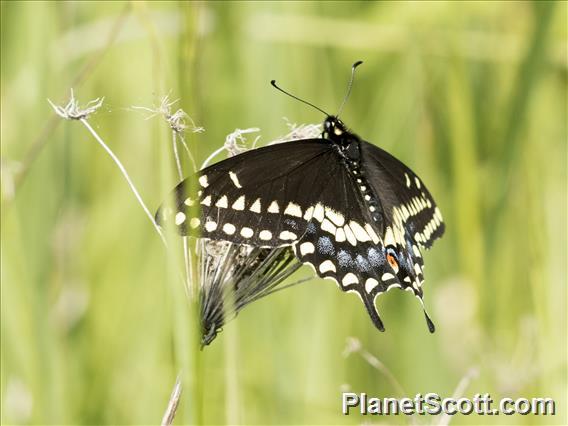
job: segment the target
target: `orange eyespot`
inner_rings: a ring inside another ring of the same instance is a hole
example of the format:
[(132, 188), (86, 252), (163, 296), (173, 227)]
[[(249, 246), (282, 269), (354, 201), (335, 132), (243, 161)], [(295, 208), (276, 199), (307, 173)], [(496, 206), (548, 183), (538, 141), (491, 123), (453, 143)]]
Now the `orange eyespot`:
[(398, 273), (399, 269), (399, 264), (397, 258), (397, 254), (395, 250), (392, 246), (388, 246), (386, 252), (386, 257), (387, 261), (395, 273)]
[(398, 268), (398, 264), (395, 258), (392, 254), (387, 254), (387, 260), (392, 268), (396, 271)]

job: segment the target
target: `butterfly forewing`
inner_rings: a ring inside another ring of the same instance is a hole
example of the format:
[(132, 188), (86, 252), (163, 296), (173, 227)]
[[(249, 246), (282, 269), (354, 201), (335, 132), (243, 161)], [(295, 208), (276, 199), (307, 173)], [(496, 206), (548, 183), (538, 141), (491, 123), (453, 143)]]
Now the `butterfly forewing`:
[(407, 232), (416, 245), (425, 248), (430, 248), (434, 240), (442, 236), (445, 228), (441, 214), (429, 191), (417, 175), (400, 161), (385, 151), (369, 143), (361, 142), (363, 163), (370, 183), (380, 200), (384, 210), (385, 220), (391, 229), (385, 228), (385, 244), (389, 245), (393, 242), (402, 246), (406, 246), (406, 238), (402, 238)]
[[(182, 234), (200, 233), (203, 237), (259, 246), (274, 247), (289, 245), (298, 240), (305, 231), (308, 222), (303, 216), (326, 185), (325, 178), (321, 171), (328, 163), (334, 164), (334, 153), (330, 144), (321, 139), (314, 139), (297, 142), (277, 144), (249, 151), (213, 165), (201, 171), (197, 177), (200, 188), (195, 201), (189, 194), (189, 181), (182, 181), (176, 189), (176, 208), (169, 212), (161, 208), (157, 215), (159, 223), (170, 220), (175, 222)], [(201, 212), (199, 217), (190, 217), (188, 206), (199, 203)]]

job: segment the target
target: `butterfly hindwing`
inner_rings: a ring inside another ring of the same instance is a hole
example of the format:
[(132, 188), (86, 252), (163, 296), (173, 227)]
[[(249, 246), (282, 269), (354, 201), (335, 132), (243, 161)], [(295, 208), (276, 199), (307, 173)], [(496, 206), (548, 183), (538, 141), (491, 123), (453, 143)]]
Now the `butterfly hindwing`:
[(385, 151), (371, 144), (362, 141), (361, 145), (363, 166), (365, 167), (367, 179), (374, 192), (378, 196), (383, 212), (383, 241), (386, 246), (394, 246), (398, 252), (400, 264), (400, 279), (403, 289), (412, 289), (415, 295), (421, 298), (423, 293), (421, 287), (424, 280), (422, 250), (429, 248), (435, 240), (443, 235), (445, 227), (440, 211), (430, 193), (419, 177), (409, 168), (397, 159)]
[(374, 302), (377, 296), (393, 286), (401, 287), (398, 277), (386, 259), (382, 239), (360, 192), (353, 178), (339, 161), (335, 166), (330, 166), (324, 173), (333, 184), (328, 186), (320, 195), (311, 213), (309, 223), (303, 236), (294, 246), (295, 253), (302, 262), (311, 264), (319, 277), (332, 279), (344, 291), (359, 294), (373, 322), (380, 331), (384, 329)]

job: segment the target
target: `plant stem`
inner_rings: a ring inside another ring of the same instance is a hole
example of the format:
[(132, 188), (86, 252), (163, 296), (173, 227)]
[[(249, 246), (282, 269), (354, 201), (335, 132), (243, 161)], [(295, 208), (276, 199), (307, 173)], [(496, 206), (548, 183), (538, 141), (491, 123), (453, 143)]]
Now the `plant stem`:
[(154, 228), (159, 235), (163, 243), (167, 247), (167, 243), (164, 235), (162, 231), (155, 221), (153, 216), (145, 204), (122, 163), (109, 147), (106, 145), (102, 139), (90, 125), (86, 119), (81, 117), (80, 121), (84, 125), (117, 165), (142, 208), (154, 227)]
[(162, 419), (161, 424), (163, 426), (168, 426), (172, 424), (179, 404), (182, 391), (181, 378), (181, 372), (177, 378), (170, 397), (168, 405)]

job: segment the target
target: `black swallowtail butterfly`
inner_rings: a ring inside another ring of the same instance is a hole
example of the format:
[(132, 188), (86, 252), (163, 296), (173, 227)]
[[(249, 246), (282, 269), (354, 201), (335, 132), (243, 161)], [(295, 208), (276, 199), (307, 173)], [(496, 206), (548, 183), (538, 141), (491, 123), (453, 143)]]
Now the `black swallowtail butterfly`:
[[(343, 291), (354, 292), (360, 296), (375, 326), (383, 332), (384, 328), (375, 305), (375, 297), (393, 287), (409, 291), (422, 301), (423, 266), (422, 249), (427, 248), (444, 233), (444, 223), (440, 212), (428, 190), (416, 174), (389, 153), (363, 140), (347, 128), (340, 119), (300, 99), (326, 114), (322, 137), (271, 145), (248, 151), (205, 168), (196, 177), (200, 187), (194, 198), (189, 193), (189, 180), (182, 181), (175, 189), (175, 209), (160, 208), (156, 215), (157, 222), (173, 221), (182, 235), (200, 235), (206, 238), (262, 247), (291, 246), (301, 262), (311, 264), (320, 277), (333, 279)], [(192, 205), (200, 205), (200, 214), (191, 218)], [(434, 331), (434, 325), (426, 315), (430, 331)], [(273, 86), (297, 99), (277, 86), (273, 80)]]

